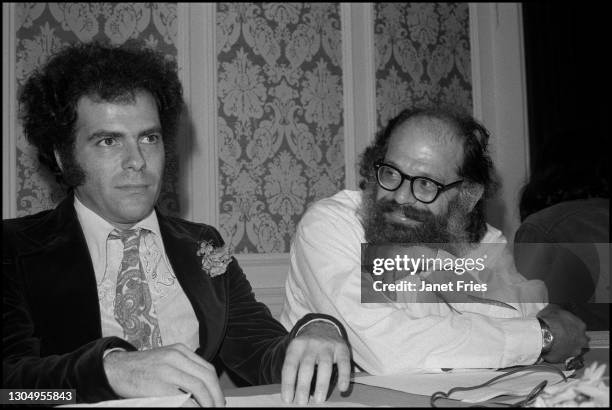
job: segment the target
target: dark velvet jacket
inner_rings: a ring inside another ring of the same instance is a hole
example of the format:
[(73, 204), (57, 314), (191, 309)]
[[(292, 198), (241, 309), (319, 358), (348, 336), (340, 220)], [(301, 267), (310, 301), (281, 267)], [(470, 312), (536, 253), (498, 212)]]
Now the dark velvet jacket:
[[(117, 347), (134, 350), (133, 346), (118, 337), (102, 337), (99, 306), (94, 270), (85, 239), (73, 205), (74, 198), (71, 194), (56, 209), (21, 218), (3, 221), (3, 388), (76, 388), (77, 402), (91, 402), (118, 398), (110, 387), (103, 368), (102, 355), (106, 349)], [(219, 234), (213, 227), (164, 216), (157, 211), (160, 230), (166, 253), (181, 287), (192, 305), (199, 322), (199, 349), (195, 352), (209, 362), (221, 363), (251, 384), (279, 383), (286, 348), (301, 321), (290, 334), (272, 317), (268, 308), (255, 300), (250, 284), (234, 258), (224, 274), (211, 278), (201, 268), (197, 253), (199, 241), (206, 240), (219, 247), (223, 243)]]

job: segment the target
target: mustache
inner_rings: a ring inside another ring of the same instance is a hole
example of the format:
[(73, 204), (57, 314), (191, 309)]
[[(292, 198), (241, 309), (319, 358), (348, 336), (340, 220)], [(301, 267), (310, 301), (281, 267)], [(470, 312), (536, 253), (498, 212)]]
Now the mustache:
[(430, 211), (418, 209), (415, 208), (410, 205), (403, 205), (399, 204), (393, 200), (385, 199), (380, 199), (376, 204), (377, 211), (383, 213), (387, 213), (392, 212), (399, 211), (407, 218), (421, 222), (425, 221), (434, 217), (434, 215)]

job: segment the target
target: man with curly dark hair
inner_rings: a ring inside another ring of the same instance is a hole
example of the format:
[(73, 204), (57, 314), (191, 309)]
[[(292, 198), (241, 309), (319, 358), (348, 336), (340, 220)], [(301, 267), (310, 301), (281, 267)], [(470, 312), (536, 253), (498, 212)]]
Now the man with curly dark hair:
[(40, 162), (50, 168), (70, 195), (53, 210), (3, 222), (3, 388), (76, 389), (77, 402), (190, 393), (199, 405), (224, 405), (217, 373), (222, 367), (251, 384), (282, 383), (282, 398), (287, 402), (307, 403), (313, 377), (315, 402), (325, 400), (334, 365), (337, 369), (339, 389), (347, 390), (350, 376), (350, 355), (342, 325), (327, 315), (305, 316), (289, 333), (272, 317), (267, 307), (255, 300), (251, 286), (235, 260), (224, 250), (222, 237), (213, 227), (166, 216), (154, 207), (160, 192), (165, 159), (164, 145), (174, 138), (183, 104), (182, 91), (175, 65), (155, 52), (130, 45), (114, 47), (93, 43), (69, 46), (58, 53), (28, 79), (20, 99), (26, 139), (37, 148)]
[[(496, 181), (488, 148), (489, 132), (470, 115), (451, 107), (405, 109), (383, 129), (363, 154), (360, 165), (361, 191), (344, 190), (311, 206), (300, 222), (291, 251), (291, 265), (286, 284), (286, 296), (281, 321), (289, 329), (305, 312), (319, 312), (334, 315), (345, 325), (356, 364), (371, 374), (393, 374), (417, 368), (494, 368), (533, 363), (540, 359), (556, 362), (579, 353), (586, 344), (584, 324), (573, 315), (545, 303), (545, 290), (541, 281), (528, 281), (515, 270), (504, 235), (485, 221), (485, 200), (495, 191)], [(483, 268), (457, 269), (480, 259)], [(410, 261), (424, 263), (405, 268)], [(378, 260), (378, 271), (373, 270)]]
[[(591, 118), (578, 128), (572, 127), (551, 134), (536, 157), (529, 182), (523, 188), (519, 204), (522, 223), (514, 236), (516, 267), (528, 278), (543, 280), (546, 285), (551, 303), (559, 304), (585, 321), (588, 330), (609, 330), (610, 276), (610, 164), (609, 153), (603, 149), (593, 149), (605, 145), (606, 133), (596, 126), (597, 122)], [(580, 139), (583, 136), (588, 139), (589, 144)]]

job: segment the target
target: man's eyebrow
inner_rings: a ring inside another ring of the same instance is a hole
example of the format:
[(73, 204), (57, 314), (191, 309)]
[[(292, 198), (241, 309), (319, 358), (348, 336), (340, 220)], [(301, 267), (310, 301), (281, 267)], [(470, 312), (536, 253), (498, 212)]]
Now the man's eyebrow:
[[(91, 134), (88, 138), (90, 140), (108, 138), (120, 138), (125, 136), (125, 134), (121, 132), (103, 130), (99, 130)], [(161, 134), (162, 130), (160, 126), (155, 126), (139, 132), (138, 137), (142, 136), (157, 133)]]
[(88, 140), (100, 139), (109, 138), (120, 138), (124, 136), (124, 134), (120, 132), (116, 132), (104, 130), (99, 130), (89, 135)]
[(152, 127), (140, 132), (138, 135), (141, 136), (158, 133), (158, 134), (162, 134), (162, 130), (161, 126), (156, 126)]
[(427, 172), (425, 173), (413, 174), (404, 172), (399, 166), (398, 164), (391, 160), (384, 160), (383, 162), (387, 164), (391, 165), (403, 173), (406, 174), (410, 175), (412, 177), (426, 177), (434, 180), (438, 182), (442, 180), (441, 176), (432, 174)]

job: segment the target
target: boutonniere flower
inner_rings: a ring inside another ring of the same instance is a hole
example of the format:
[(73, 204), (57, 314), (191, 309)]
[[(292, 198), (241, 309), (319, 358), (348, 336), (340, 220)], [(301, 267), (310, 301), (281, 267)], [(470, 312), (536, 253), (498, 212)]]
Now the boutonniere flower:
[(231, 256), (226, 247), (214, 247), (211, 242), (203, 241), (199, 242), (199, 249), (196, 254), (201, 257), (201, 268), (211, 277), (215, 277), (225, 273), (227, 267), (231, 261)]

